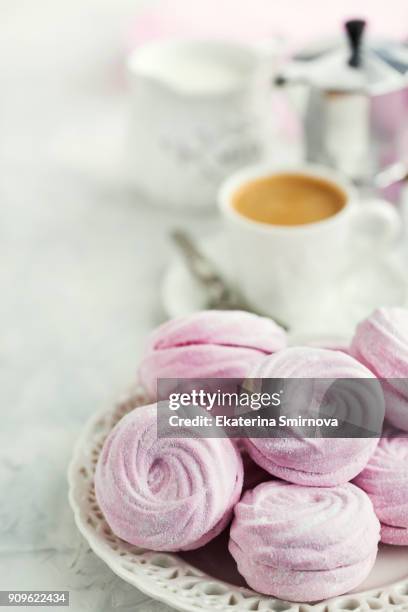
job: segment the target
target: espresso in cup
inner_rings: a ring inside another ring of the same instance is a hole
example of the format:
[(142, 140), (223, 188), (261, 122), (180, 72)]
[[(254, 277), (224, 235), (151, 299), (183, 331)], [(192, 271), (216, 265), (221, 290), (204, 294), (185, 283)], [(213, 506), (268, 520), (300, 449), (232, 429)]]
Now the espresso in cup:
[(235, 191), (232, 201), (232, 205), (239, 214), (253, 221), (272, 225), (285, 226), (303, 225), (320, 221), (336, 215), (345, 206), (347, 199), (346, 193), (339, 187), (328, 180), (314, 176), (288, 173), (260, 177), (249, 181), (243, 184)]

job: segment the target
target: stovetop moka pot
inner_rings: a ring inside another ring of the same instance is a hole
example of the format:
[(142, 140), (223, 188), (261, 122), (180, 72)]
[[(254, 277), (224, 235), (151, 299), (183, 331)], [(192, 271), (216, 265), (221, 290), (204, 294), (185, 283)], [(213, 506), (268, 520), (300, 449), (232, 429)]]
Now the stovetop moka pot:
[(339, 43), (297, 54), (277, 78), (277, 85), (303, 84), (308, 92), (303, 118), (306, 157), (308, 161), (322, 163), (337, 169), (356, 182), (378, 188), (382, 188), (399, 180), (408, 174), (408, 45), (386, 41), (365, 42), (365, 24), (364, 20), (352, 20), (345, 24), (346, 37)]

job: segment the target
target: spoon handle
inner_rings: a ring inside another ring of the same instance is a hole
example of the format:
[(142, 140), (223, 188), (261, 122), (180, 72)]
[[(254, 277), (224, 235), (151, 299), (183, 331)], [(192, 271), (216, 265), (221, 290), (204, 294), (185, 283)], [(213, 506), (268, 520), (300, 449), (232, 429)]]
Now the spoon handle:
[(174, 230), (171, 235), (173, 240), (184, 257), (185, 262), (194, 278), (201, 284), (208, 296), (207, 301), (208, 307), (215, 309), (228, 307), (230, 302), (233, 307), (233, 297), (228, 286), (211, 261), (198, 249), (189, 235), (182, 230)]
[[(200, 283), (207, 295), (207, 308), (211, 309), (226, 310), (244, 310), (260, 316), (265, 316), (271, 319), (267, 314), (255, 309), (248, 304), (245, 299), (241, 296), (225, 281), (209, 258), (202, 253), (194, 243), (192, 239), (185, 231), (177, 229), (172, 232), (171, 236), (184, 258), (185, 262), (194, 278)], [(287, 330), (288, 328), (285, 324), (275, 318), (272, 319), (282, 327)]]
[(198, 249), (189, 235), (182, 230), (174, 230), (171, 234), (173, 240), (185, 257), (185, 260), (194, 276), (205, 283), (213, 282), (215, 280), (222, 281), (221, 277), (210, 260)]

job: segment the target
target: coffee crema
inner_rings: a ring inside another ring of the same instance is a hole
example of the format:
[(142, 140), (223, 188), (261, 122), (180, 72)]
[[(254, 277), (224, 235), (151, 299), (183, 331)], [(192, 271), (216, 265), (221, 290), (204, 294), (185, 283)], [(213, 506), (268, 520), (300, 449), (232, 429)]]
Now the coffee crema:
[(232, 204), (235, 210), (243, 216), (254, 221), (273, 225), (286, 226), (302, 225), (324, 220), (338, 213), (345, 205), (347, 197), (344, 191), (328, 180), (306, 175), (285, 173), (262, 177), (249, 181), (237, 189), (232, 198)]

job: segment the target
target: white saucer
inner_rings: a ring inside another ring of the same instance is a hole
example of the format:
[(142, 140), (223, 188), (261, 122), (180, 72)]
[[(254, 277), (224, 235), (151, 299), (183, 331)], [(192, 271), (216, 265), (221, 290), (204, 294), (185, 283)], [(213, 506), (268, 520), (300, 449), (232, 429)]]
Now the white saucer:
[[(295, 320), (284, 321), (289, 327), (292, 340), (307, 337), (320, 338), (335, 337), (346, 339), (351, 337), (358, 322), (379, 306), (402, 306), (407, 304), (407, 281), (403, 269), (402, 256), (398, 251), (384, 256), (357, 257), (349, 272), (342, 280), (337, 282), (335, 289), (324, 302), (316, 303), (311, 302), (302, 306), (302, 314)], [(162, 288), (162, 298), (165, 311), (170, 318), (186, 315), (206, 307), (206, 297), (200, 286), (191, 274), (183, 259), (177, 255), (171, 263), (164, 277)], [(229, 280), (232, 276), (232, 263), (227, 252), (227, 246), (222, 234), (218, 234), (202, 241), (198, 246), (216, 265), (220, 272)]]

